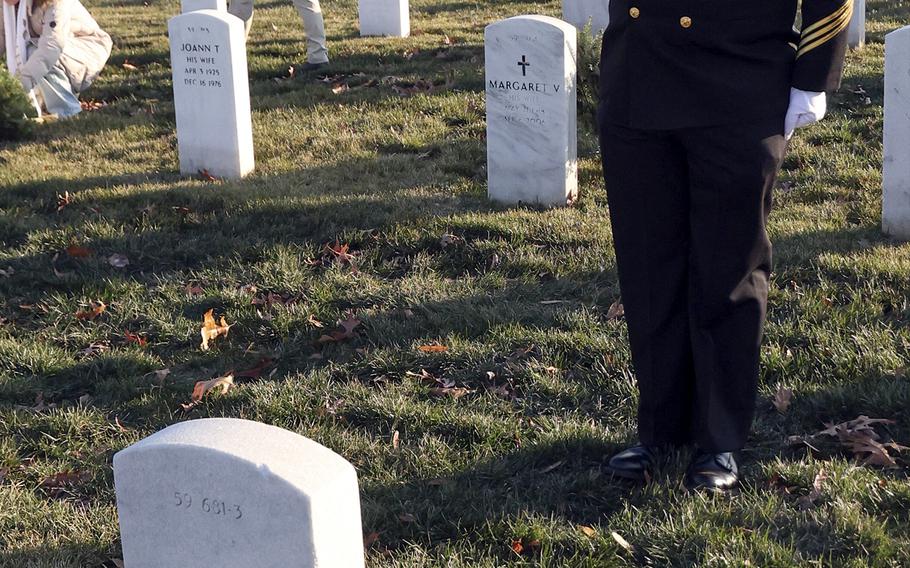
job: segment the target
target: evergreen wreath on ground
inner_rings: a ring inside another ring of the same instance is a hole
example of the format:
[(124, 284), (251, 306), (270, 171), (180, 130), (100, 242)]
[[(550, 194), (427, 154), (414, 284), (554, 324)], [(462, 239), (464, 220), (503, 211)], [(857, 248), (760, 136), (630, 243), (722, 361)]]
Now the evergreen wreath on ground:
[(32, 128), (32, 122), (28, 119), (35, 116), (34, 110), (29, 102), (26, 94), (18, 80), (11, 76), (5, 66), (0, 66), (0, 141), (14, 141), (22, 139), (30, 133)]

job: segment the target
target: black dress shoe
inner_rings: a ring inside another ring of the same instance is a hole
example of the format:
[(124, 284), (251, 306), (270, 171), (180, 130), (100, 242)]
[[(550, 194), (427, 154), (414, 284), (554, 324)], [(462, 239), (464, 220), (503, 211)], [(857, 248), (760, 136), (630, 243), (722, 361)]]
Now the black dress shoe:
[(613, 456), (609, 461), (606, 469), (616, 476), (637, 481), (645, 482), (649, 481), (653, 473), (655, 458), (656, 460), (656, 447), (640, 444), (629, 448)]
[(299, 68), (299, 72), (303, 73), (307, 73), (319, 70), (324, 68), (328, 66), (328, 62), (315, 63), (307, 62)]
[(684, 484), (688, 490), (726, 491), (735, 487), (739, 483), (738, 469), (732, 453), (709, 453), (699, 452), (695, 456), (686, 473)]

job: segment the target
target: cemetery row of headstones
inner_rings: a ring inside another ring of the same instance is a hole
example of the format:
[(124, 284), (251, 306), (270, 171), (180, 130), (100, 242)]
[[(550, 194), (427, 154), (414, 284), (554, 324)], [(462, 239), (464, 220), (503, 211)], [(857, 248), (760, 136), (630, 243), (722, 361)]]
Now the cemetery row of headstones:
[[(491, 199), (513, 203), (565, 204), (577, 195), (576, 106), (576, 30), (561, 20), (540, 16), (519, 16), (488, 26), (485, 32), (485, 80), (487, 104), (488, 156), (488, 189)], [(193, 174), (202, 171), (218, 177), (237, 178), (247, 175), (255, 168), (246, 60), (242, 26), (225, 12), (225, 0), (182, 0), (185, 13), (172, 19), (169, 25), (181, 172)], [(362, 34), (405, 36), (410, 33), (408, 0), (359, 0)], [(894, 219), (908, 217), (908, 212), (895, 213), (895, 208), (904, 203), (894, 180), (903, 163), (899, 150), (887, 153), (907, 130), (901, 123), (903, 113), (887, 110), (886, 144), (885, 227), (895, 235), (909, 232), (896, 228)], [(609, 23), (608, 4), (605, 0), (564, 0), (564, 17), (578, 27), (589, 25), (596, 34)], [(865, 17), (864, 0), (856, 0), (856, 9), (848, 31), (851, 45), (858, 46), (864, 42)], [(886, 107), (896, 108), (903, 104), (897, 92), (904, 84), (889, 89)], [(895, 47), (890, 49), (889, 68), (903, 68), (905, 59)], [(891, 83), (901, 83), (900, 71), (892, 70)]]

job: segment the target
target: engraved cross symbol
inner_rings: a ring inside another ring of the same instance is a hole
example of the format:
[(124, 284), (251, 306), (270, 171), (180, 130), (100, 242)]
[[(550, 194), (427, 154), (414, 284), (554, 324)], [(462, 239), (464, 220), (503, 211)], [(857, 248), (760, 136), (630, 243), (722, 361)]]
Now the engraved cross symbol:
[(518, 62), (518, 65), (522, 67), (522, 75), (526, 77), (526, 73), (527, 67), (531, 65), (526, 59), (526, 55), (522, 55), (522, 60)]

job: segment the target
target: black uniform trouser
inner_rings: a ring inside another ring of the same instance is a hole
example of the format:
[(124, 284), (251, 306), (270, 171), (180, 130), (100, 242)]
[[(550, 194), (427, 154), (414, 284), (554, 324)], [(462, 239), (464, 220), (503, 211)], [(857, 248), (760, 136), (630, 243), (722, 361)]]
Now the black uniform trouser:
[(621, 289), (640, 395), (639, 437), (647, 445), (696, 443), (703, 450), (713, 452), (736, 451), (745, 445), (754, 415), (758, 380), (760, 345), (766, 311), (772, 248), (765, 229), (772, 203), (772, 189), (786, 149), (782, 117), (756, 122), (668, 131), (636, 130), (601, 122), (601, 147)]

